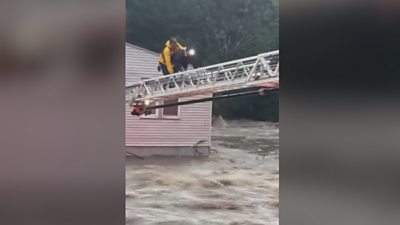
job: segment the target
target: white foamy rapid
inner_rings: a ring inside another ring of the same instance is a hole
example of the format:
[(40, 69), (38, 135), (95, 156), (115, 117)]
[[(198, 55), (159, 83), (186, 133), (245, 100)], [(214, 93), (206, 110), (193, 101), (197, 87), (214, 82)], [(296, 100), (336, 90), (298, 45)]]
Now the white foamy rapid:
[(279, 150), (279, 129), (275, 126), (264, 122), (230, 121), (227, 128), (213, 128), (213, 148), (218, 151), (213, 153), (207, 158), (199, 159), (189, 158), (147, 158), (143, 160), (128, 158), (126, 166), (126, 224), (134, 225), (245, 225), (278, 224), (279, 192)]

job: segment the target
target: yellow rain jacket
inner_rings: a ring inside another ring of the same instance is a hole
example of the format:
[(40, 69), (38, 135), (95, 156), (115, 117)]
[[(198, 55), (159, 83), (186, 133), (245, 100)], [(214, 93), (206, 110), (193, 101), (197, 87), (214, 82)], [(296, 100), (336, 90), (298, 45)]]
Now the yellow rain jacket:
[(171, 60), (171, 58), (179, 49), (183, 49), (184, 47), (178, 43), (175, 45), (178, 46), (174, 49), (172, 49), (170, 45), (170, 41), (168, 40), (165, 45), (165, 47), (162, 52), (159, 59), (159, 63), (166, 65), (168, 71), (171, 75), (174, 72), (173, 67)]

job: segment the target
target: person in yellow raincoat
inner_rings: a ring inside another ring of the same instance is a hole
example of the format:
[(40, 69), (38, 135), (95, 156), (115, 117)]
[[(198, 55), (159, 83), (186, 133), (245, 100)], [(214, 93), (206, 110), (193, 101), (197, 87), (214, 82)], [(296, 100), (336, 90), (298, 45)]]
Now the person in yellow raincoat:
[(186, 48), (179, 44), (175, 38), (171, 38), (166, 42), (165, 47), (162, 52), (159, 59), (159, 68), (162, 72), (164, 75), (173, 74), (174, 72), (173, 58), (176, 53), (177, 52), (181, 49), (185, 49)]

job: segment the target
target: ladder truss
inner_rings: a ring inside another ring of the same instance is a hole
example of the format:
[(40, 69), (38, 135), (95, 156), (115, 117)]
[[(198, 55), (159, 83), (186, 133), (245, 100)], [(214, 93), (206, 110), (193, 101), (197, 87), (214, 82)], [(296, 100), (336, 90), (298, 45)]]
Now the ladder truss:
[(138, 82), (126, 87), (126, 98), (130, 103), (131, 106), (140, 102), (173, 99), (205, 94), (215, 93), (269, 84), (279, 84), (279, 51), (273, 51), (271, 52), (263, 53), (255, 56), (204, 67), (159, 77), (148, 79)]

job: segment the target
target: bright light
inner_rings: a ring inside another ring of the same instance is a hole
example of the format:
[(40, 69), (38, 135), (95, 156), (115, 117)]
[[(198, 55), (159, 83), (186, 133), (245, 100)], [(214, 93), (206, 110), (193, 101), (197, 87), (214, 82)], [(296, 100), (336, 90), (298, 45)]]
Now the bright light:
[(145, 100), (144, 103), (147, 107), (150, 103), (150, 100)]
[(194, 49), (190, 49), (188, 52), (188, 54), (192, 56), (195, 55), (195, 50)]

